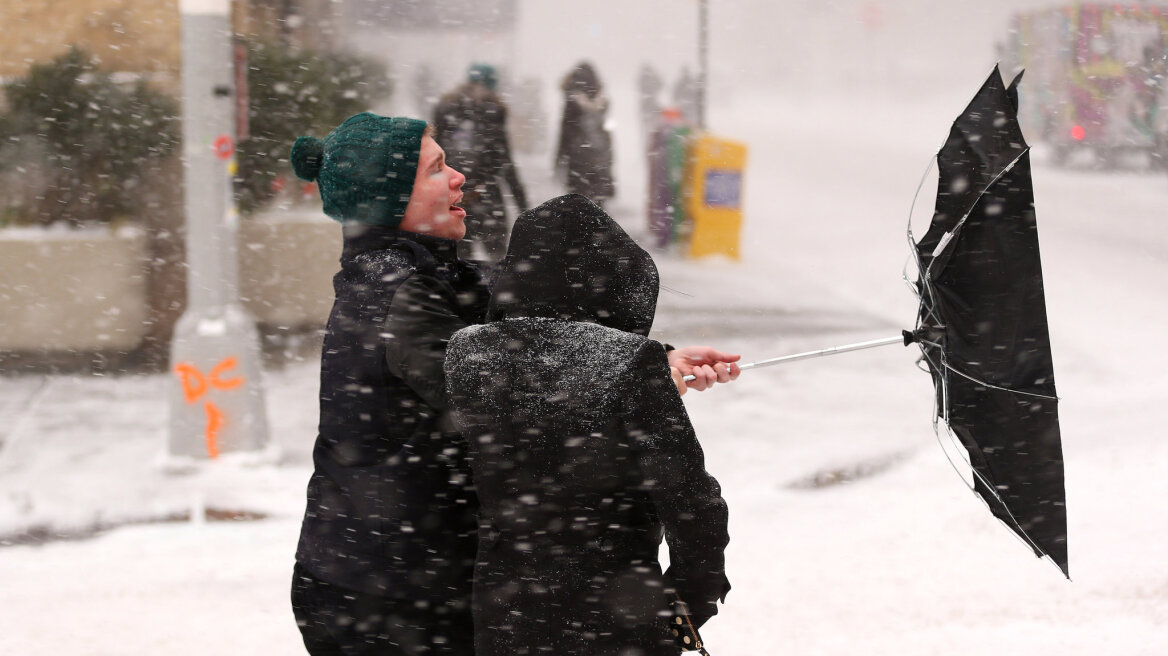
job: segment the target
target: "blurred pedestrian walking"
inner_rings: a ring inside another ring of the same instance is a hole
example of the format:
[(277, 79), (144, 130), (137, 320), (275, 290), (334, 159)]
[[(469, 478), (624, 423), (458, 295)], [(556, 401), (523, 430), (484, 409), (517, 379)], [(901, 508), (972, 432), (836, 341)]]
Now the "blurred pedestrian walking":
[(606, 200), (614, 196), (615, 188), (612, 171), (613, 150), (611, 136), (606, 124), (609, 101), (605, 95), (598, 74), (589, 62), (581, 62), (567, 75), (562, 84), (565, 100), (559, 140), (555, 161), (556, 171), (563, 181), (568, 192), (582, 195), (602, 206)]
[(700, 105), (700, 91), (697, 78), (690, 73), (688, 67), (683, 66), (680, 74), (673, 88), (673, 103), (681, 112), (683, 118), (688, 124), (699, 125)]
[[(493, 66), (479, 63), (469, 67), (467, 81), (443, 96), (435, 106), (434, 115), (435, 139), (445, 151), (449, 165), (466, 176), (463, 207), (467, 210), (467, 237), (459, 246), (459, 257), (494, 262), (501, 258), (506, 250), (509, 227), (503, 184), (507, 188), (519, 213), (527, 210), (527, 197), (512, 157), (507, 127), (508, 108), (497, 92), (497, 73)], [(477, 244), (483, 250), (480, 257), (474, 253)]]
[(661, 108), (659, 96), (663, 88), (664, 84), (659, 73), (650, 63), (644, 63), (641, 67), (638, 78), (638, 92), (640, 100), (640, 115), (642, 134), (647, 140), (654, 131), (660, 114)]

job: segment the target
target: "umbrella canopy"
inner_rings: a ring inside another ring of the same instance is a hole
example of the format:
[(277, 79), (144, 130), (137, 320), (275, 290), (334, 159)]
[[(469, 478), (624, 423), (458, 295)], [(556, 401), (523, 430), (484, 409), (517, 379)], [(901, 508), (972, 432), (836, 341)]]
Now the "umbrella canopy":
[(921, 303), (915, 334), (937, 390), (937, 416), (968, 453), (975, 492), (982, 497), (996, 516), (1013, 530), (1040, 556), (1049, 556), (1069, 578), (1063, 460), (1028, 148), (1017, 121), (1017, 78), (1006, 88), (997, 67), (954, 123), (949, 138), (937, 156), (939, 179), (936, 206), (931, 225), (914, 248), (920, 274), (916, 283)]

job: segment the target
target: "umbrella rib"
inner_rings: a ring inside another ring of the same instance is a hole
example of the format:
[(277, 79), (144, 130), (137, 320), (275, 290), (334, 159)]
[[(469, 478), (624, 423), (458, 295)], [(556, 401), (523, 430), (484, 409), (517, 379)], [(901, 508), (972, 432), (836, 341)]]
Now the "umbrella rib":
[[(952, 442), (964, 449), (965, 447), (952, 431), (949, 415), (949, 381), (947, 375), (941, 375), (940, 379), (941, 389), (941, 411), (937, 412), (937, 399), (934, 399), (933, 426), (935, 435), (947, 459), (963, 482), (965, 481), (948, 450), (941, 440), (938, 428), (938, 419), (942, 420), (945, 426), (947, 434)], [(966, 455), (962, 454), (961, 459), (970, 471), (999, 502), (1021, 533), (1025, 534), (1017, 520), (997, 491), (995, 486), (988, 481), (973, 465)], [(939, 350), (940, 356), (939, 367), (922, 349), (922, 357), (932, 363), (937, 370), (947, 372), (951, 371), (968, 378), (970, 378), (950, 365), (943, 350)], [(1031, 544), (1036, 544), (1027, 534), (1026, 541)], [(1013, 391), (1003, 388), (997, 388), (1009, 392)], [(970, 490), (976, 492), (974, 487), (970, 485)], [(960, 455), (962, 449), (956, 449)]]
[[(1015, 529), (1014, 536), (1034, 551), (1049, 556), (1045, 550), (1033, 540), (1021, 526), (1017, 519), (997, 490), (995, 486), (990, 483), (966, 457), (962, 456), (962, 462), (968, 466), (971, 473), (998, 502), (1001, 508), (1009, 518)], [(947, 459), (964, 483), (965, 480), (950, 454), (950, 450), (946, 448), (937, 429), (936, 419), (934, 419), (934, 430), (939, 444)], [(965, 448), (954, 434), (949, 423), (946, 418), (945, 423), (946, 433), (956, 446), (954, 450), (960, 452)], [(988, 506), (988, 502), (977, 493), (975, 486), (969, 485), (968, 489), (980, 500)]]
[(910, 205), (910, 210), (907, 230), (911, 242), (912, 239), (912, 218), (918, 198), (926, 179), (931, 171), (940, 153), (939, 151), (931, 156), (918, 184), (916, 191), (914, 194), (912, 203)]
[[(925, 182), (937, 161), (940, 151), (931, 156), (920, 179), (911, 204), (906, 229), (906, 234), (909, 245), (909, 254), (916, 266), (919, 286), (913, 284), (908, 278), (908, 259), (902, 269), (902, 279), (908, 286), (922, 308), (926, 310), (929, 316), (939, 323), (939, 318), (935, 316), (933, 309), (935, 305), (934, 291), (928, 280), (918, 251), (916, 247), (915, 237), (912, 230), (912, 219), (919, 196)], [(922, 327), (919, 316), (915, 329)], [(927, 293), (928, 298), (923, 294), (922, 290)]]
[[(938, 418), (943, 423), (951, 442), (960, 448), (953, 449), (958, 453), (961, 460), (969, 469), (973, 477), (977, 478), (1002, 506), (1007, 506), (993, 485), (974, 467), (959, 438), (953, 433), (949, 417), (949, 383), (948, 376), (943, 373), (939, 378), (941, 389), (940, 408), (938, 412), (938, 399), (934, 397), (933, 427), (938, 443), (950, 464), (961, 480), (967, 482), (954, 461), (949, 449), (945, 445), (941, 438), (938, 423)], [(955, 371), (949, 364), (943, 350), (939, 350), (940, 358), (940, 363), (935, 363), (922, 348), (922, 357), (933, 365), (935, 369), (942, 372)], [(976, 494), (976, 487), (967, 483), (968, 488)], [(1011, 519), (1017, 524), (1016, 520), (1011, 513)], [(1028, 541), (1033, 541), (1027, 536)], [(1010, 509), (1006, 508), (1008, 514)]]
[(947, 369), (965, 378), (970, 381), (988, 388), (1013, 394), (1026, 395), (1044, 399), (1057, 401), (1059, 397), (1042, 394), (1012, 389), (994, 385), (974, 377), (959, 370), (948, 363), (946, 358), (942, 365)]
[[(997, 501), (1013, 525), (1015, 537), (1034, 551), (1049, 557), (1048, 553), (1026, 532), (996, 488), (972, 463), (968, 456), (967, 449), (958, 437), (953, 432), (948, 413), (949, 402), (948, 398), (949, 382), (947, 375), (942, 375), (940, 379), (942, 396), (941, 401), (942, 405), (941, 412), (937, 412), (937, 399), (934, 399), (933, 426), (938, 443), (951, 466), (963, 483), (966, 481), (941, 437), (938, 425), (938, 418), (943, 421), (946, 433), (963, 463), (968, 467), (970, 472)], [(964, 376), (961, 372), (949, 365), (948, 360), (943, 351), (940, 351), (941, 359), (939, 371), (952, 371)], [(975, 485), (966, 484), (968, 489), (988, 507), (988, 502), (977, 493)], [(922, 357), (932, 362), (922, 350)]]
[[(910, 245), (910, 253), (916, 262), (918, 275), (921, 273), (921, 263), (916, 247), (912, 227), (912, 219), (916, 204), (926, 179), (931, 171), (939, 155), (939, 151), (931, 156), (918, 184), (911, 203), (906, 232)], [(902, 272), (903, 277), (907, 282), (907, 261)]]
[[(955, 451), (972, 476), (982, 483), (983, 487), (993, 496), (1010, 519), (1015, 529), (1015, 536), (1034, 551), (1049, 556), (1024, 530), (995, 486), (974, 466), (969, 458), (966, 448), (953, 431), (948, 417), (948, 389), (949, 385), (947, 376), (941, 376), (943, 412), (937, 412), (937, 401), (934, 399), (933, 426), (935, 436), (941, 449), (954, 471), (971, 492), (988, 507), (988, 502), (977, 493), (976, 486), (968, 483), (955, 462), (951, 451)], [(943, 420), (945, 431), (950, 441), (954, 446), (953, 450), (946, 447), (941, 437), (938, 425), (938, 418)], [(942, 354), (942, 367), (947, 371), (957, 371), (948, 365), (946, 357)]]
[(953, 228), (946, 234), (950, 236), (948, 241), (943, 237), (939, 246), (935, 251), (925, 272), (926, 280), (940, 252), (943, 248), (940, 246), (954, 243), (953, 239), (957, 234), (972, 213), (973, 209), (977, 206), (984, 197), (990, 188), (998, 182), (1006, 173), (1010, 171), (1019, 160), (1031, 150), (1028, 145), (1008, 164), (1001, 170), (987, 183), (969, 208)]

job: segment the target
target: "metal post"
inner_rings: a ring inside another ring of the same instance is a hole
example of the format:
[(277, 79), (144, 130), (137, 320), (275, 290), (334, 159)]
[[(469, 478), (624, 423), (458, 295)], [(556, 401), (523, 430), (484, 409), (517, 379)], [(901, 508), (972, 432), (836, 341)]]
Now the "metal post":
[(170, 416), (168, 450), (171, 456), (213, 459), (227, 452), (263, 450), (269, 443), (261, 374), (259, 336), (252, 318), (238, 302), (236, 246), (238, 218), (231, 179), (235, 171), (235, 95), (230, 0), (180, 0), (182, 40), (183, 146), (188, 306), (177, 324), (171, 346)]
[(698, 91), (698, 127), (704, 130), (706, 126), (706, 106), (708, 75), (708, 0), (699, 0), (699, 68)]

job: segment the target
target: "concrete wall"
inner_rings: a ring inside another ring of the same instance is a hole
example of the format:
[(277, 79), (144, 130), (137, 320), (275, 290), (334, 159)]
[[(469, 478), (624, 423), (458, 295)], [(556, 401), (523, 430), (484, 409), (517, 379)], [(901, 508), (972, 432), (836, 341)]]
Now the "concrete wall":
[(333, 301), (332, 277), (338, 271), (342, 244), (342, 232), (338, 223), (317, 212), (307, 212), (251, 217), (240, 222), (238, 255), (241, 300), (257, 322), (268, 327), (289, 327), (322, 326), (326, 323)]
[[(148, 246), (146, 234), (138, 230), (47, 231), (36, 229), (8, 229), (0, 231), (0, 352), (22, 353), (130, 351), (138, 347), (151, 328), (148, 294)], [(342, 243), (340, 226), (320, 213), (310, 212), (254, 217), (240, 221), (239, 248), (240, 299), (255, 320), (267, 329), (323, 327), (333, 302), (332, 277), (338, 270)]]
[(139, 230), (46, 231), (13, 229), (0, 231), (0, 351), (128, 351), (137, 347), (149, 328), (149, 315), (146, 302), (146, 276), (147, 246), (145, 233)]

